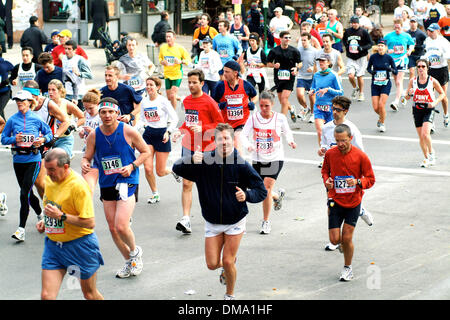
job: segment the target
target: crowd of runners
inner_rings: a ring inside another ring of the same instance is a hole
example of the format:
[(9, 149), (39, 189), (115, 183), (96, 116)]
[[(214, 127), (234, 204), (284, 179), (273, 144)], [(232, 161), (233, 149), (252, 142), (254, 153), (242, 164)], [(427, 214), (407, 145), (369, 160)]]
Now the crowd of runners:
[[(80, 270), (81, 288), (86, 299), (103, 299), (96, 287), (96, 272), (103, 262), (94, 228), (94, 193), (98, 183), (106, 219), (113, 241), (125, 261), (114, 276), (121, 278), (139, 275), (143, 269), (143, 248), (131, 227), (133, 212), (139, 196), (148, 189), (139, 185), (139, 168), (143, 167), (151, 193), (145, 201), (150, 205), (163, 201), (156, 184), (159, 178), (169, 176), (181, 185), (182, 216), (173, 226), (185, 235), (193, 232), (190, 218), (192, 203), (192, 187), (196, 184), (205, 225), (205, 254), (207, 267), (212, 270), (220, 269), (220, 282), (226, 285), (225, 299), (234, 299), (237, 252), (246, 227), (247, 203), (262, 203), (260, 234), (266, 235), (271, 233), (270, 211), (281, 209), (286, 190), (275, 187), (277, 178), (282, 173), (285, 147), (297, 148), (289, 122), (303, 121), (314, 123), (317, 135), (317, 150), (328, 210), (329, 243), (323, 246), (327, 251), (340, 250), (344, 257), (344, 265), (339, 280), (352, 280), (353, 234), (359, 216), (370, 226), (374, 223), (372, 215), (361, 204), (364, 190), (374, 186), (375, 178), (358, 126), (345, 118), (353, 101), (365, 101), (364, 85), (370, 85), (371, 102), (376, 115), (376, 127), (382, 135), (386, 130), (387, 105), (395, 112), (412, 100), (412, 116), (424, 158), (418, 165), (426, 168), (437, 164), (430, 134), (442, 125), (447, 128), (449, 124), (447, 90), (450, 53), (450, 4), (445, 7), (435, 1), (414, 1), (412, 9), (399, 0), (393, 23), (394, 31), (380, 35), (373, 32), (379, 28), (365, 16), (363, 8), (358, 7), (346, 27), (340, 22), (339, 13), (321, 2), (302, 15), (299, 39), (293, 39), (293, 23), (280, 6), (274, 9), (269, 31), (274, 46), (265, 46), (264, 33), (250, 30), (252, 15), (231, 14), (218, 21), (218, 31), (212, 25), (211, 17), (204, 12), (194, 33), (191, 51), (177, 43), (175, 31), (167, 30), (164, 43), (158, 45), (158, 62), (138, 52), (139, 42), (130, 36), (127, 40), (127, 54), (104, 69), (104, 87), (88, 89), (84, 81), (93, 77), (88, 57), (67, 29), (58, 33), (60, 43), (52, 51), (40, 54), (35, 64), (32, 47), (22, 47), (22, 62), (14, 66), (5, 59), (0, 59), (0, 75), (3, 80), (0, 89), (0, 119), (1, 143), (11, 148), (14, 171), (20, 188), (19, 226), (12, 236), (15, 241), (25, 242), (25, 228), (31, 206), (37, 217), (37, 230), (46, 234), (42, 265), (42, 299), (55, 299), (67, 269), (75, 264)], [(80, 175), (70, 168), (81, 166), (71, 163), (75, 139), (81, 139), (84, 144)], [(11, 85), (18, 87), (12, 98), (17, 105), (17, 112), (7, 119), (3, 111), (11, 93)], [(181, 158), (171, 167), (167, 162), (173, 145), (180, 140), (182, 147)], [(189, 96), (183, 97), (177, 95), (187, 69)], [(0, 215), (5, 216), (8, 210), (6, 193), (0, 193)], [(353, 91), (344, 93), (342, 75), (347, 75)], [(288, 100), (295, 89), (298, 102), (296, 106)], [(388, 101), (391, 89), (395, 90), (395, 100)], [(179, 119), (177, 110), (183, 107), (184, 119)], [(403, 87), (404, 77), (409, 77), (408, 87)], [(273, 109), (277, 100), (281, 106), (279, 111)], [(364, 80), (366, 73), (371, 75), (370, 83)], [(273, 86), (267, 75), (273, 73)]]

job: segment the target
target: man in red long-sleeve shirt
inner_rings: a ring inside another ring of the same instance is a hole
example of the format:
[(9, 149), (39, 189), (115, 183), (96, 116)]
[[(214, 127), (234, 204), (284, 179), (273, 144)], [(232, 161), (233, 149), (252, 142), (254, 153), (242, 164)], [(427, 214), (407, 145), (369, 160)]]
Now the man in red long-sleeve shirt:
[[(51, 52), (55, 66), (62, 67), (62, 62), (61, 60), (65, 53), (64, 45), (67, 41), (72, 39), (72, 34), (70, 30), (66, 29), (63, 29), (58, 35), (60, 40), (60, 44), (54, 48), (52, 52)], [(76, 51), (75, 49), (75, 54), (79, 55), (88, 60), (88, 57), (85, 51), (80, 47), (82, 46), (77, 46)]]
[[(364, 192), (363, 190), (372, 187), (375, 182), (375, 178), (369, 158), (365, 153), (351, 144), (352, 136), (350, 127), (344, 124), (336, 125), (335, 131), (334, 131), (337, 147), (329, 149), (326, 153), (321, 173), (325, 185), (328, 191), (329, 222), (328, 223), (330, 242), (335, 245), (339, 244), (344, 254), (344, 267), (341, 274), (340, 281), (348, 281), (353, 278), (352, 265), (351, 267), (354, 249), (353, 241), (352, 240), (355, 227), (359, 216), (361, 203)], [(341, 233), (341, 226), (343, 222), (342, 234)]]
[[(185, 121), (176, 133), (174, 133), (172, 141), (175, 143), (182, 134), (184, 134), (182, 141), (182, 157), (186, 156), (189, 152), (192, 156), (197, 151), (211, 151), (215, 149), (214, 138), (214, 134), (217, 124), (224, 121), (217, 104), (211, 97), (203, 92), (202, 89), (204, 82), (204, 73), (200, 70), (193, 70), (188, 73), (188, 85), (191, 95), (187, 96), (183, 101), (185, 112)], [(192, 202), (192, 190), (193, 182), (183, 178), (182, 202), (183, 214), (182, 219), (176, 224), (176, 229), (186, 234), (191, 234), (190, 213)]]

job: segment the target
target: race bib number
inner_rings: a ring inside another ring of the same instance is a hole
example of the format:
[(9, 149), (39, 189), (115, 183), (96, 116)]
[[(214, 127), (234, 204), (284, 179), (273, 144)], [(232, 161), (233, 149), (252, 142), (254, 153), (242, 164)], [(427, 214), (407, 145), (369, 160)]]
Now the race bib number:
[(118, 173), (122, 166), (121, 158), (118, 156), (112, 156), (110, 157), (102, 158), (101, 163), (102, 163), (102, 167), (105, 175), (109, 175)]
[(278, 74), (278, 80), (290, 80), (290, 78), (291, 74), (289, 70), (278, 70), (277, 76)]
[(439, 55), (431, 55), (430, 54), (429, 59), (430, 66), (438, 66), (442, 64), (441, 61), (441, 56)]
[(394, 45), (393, 50), (394, 50), (394, 54), (404, 54), (404, 46), (400, 45)]
[(153, 107), (149, 108), (145, 108), (144, 111), (144, 115), (147, 122), (156, 122), (160, 121), (160, 118), (158, 114), (157, 107)]
[(34, 135), (30, 134), (23, 134), (22, 137), (22, 141), (18, 143), (17, 142), (17, 146), (22, 147), (31, 147), (35, 141), (35, 139)]
[(326, 112), (330, 112), (331, 108), (330, 109), (330, 105), (317, 105), (317, 108), (321, 111)]
[(65, 228), (64, 221), (46, 216), (44, 214), (45, 232), (47, 234), (64, 234), (65, 232)]
[(201, 67), (205, 69), (209, 69), (209, 58), (207, 57), (203, 57), (202, 59), (201, 57), (200, 63)]
[(256, 152), (262, 154), (270, 154), (274, 152), (274, 144), (275, 140), (279, 141), (279, 139), (274, 139), (277, 138), (275, 131), (271, 129), (260, 129), (254, 128), (254, 137), (256, 145)]
[(229, 120), (238, 120), (243, 119), (244, 115), (243, 106), (232, 107), (228, 106), (227, 109), (227, 116)]
[(350, 178), (354, 179), (354, 177), (352, 176), (335, 176), (334, 180), (334, 184), (335, 192), (338, 193), (351, 193), (355, 192), (356, 188), (356, 186), (349, 186), (346, 180), (346, 179)]
[(375, 75), (374, 76), (374, 84), (380, 86), (385, 85), (387, 84), (389, 79), (387, 77), (387, 72), (383, 70), (381, 71), (376, 71)]
[(200, 124), (199, 123), (199, 115), (197, 110), (186, 110), (185, 117), (185, 121), (187, 127), (191, 126)]
[(128, 80), (128, 85), (132, 87), (133, 89), (137, 90), (141, 90), (143, 86), (143, 84), (142, 80), (139, 76), (135, 76)]
[(220, 49), (219, 52), (219, 56), (222, 58), (227, 58), (229, 57), (228, 52), (226, 49)]
[(175, 64), (175, 57), (171, 56), (165, 56), (165, 61), (169, 64), (167, 65), (171, 66)]

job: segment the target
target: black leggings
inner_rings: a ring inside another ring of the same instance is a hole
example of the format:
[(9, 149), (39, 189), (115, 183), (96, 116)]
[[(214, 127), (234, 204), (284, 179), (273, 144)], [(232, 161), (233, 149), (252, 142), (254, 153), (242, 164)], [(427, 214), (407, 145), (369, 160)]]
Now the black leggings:
[(15, 174), (20, 187), (20, 201), (21, 205), (20, 210), (20, 216), (19, 227), (25, 228), (26, 222), (28, 217), (30, 205), (38, 216), (42, 211), (39, 200), (34, 194), (32, 189), (35, 181), (39, 173), (41, 166), (41, 162), (31, 162), (29, 163), (13, 163)]

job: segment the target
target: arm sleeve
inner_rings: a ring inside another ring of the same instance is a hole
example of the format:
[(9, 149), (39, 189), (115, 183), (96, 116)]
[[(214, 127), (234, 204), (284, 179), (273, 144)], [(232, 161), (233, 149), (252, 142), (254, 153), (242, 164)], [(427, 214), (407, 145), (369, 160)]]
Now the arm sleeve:
[(253, 117), (254, 116), (250, 115), (247, 120), (244, 126), (240, 135), (240, 139), (243, 147), (246, 149), (250, 146), (251, 146), (251, 142), (248, 139), (252, 131), (253, 125)]
[(363, 177), (361, 179), (362, 187), (363, 189), (367, 189), (371, 188), (374, 184), (375, 182), (375, 178), (371, 163), (369, 159), (365, 153), (363, 153), (362, 156), (361, 166), (362, 172)]
[(175, 110), (172, 106), (170, 102), (166, 99), (165, 98), (163, 107), (165, 108), (168, 114), (168, 120), (169, 124), (167, 129), (169, 132), (173, 132), (176, 128), (179, 120), (178, 116)]
[(16, 138), (11, 136), (12, 132), (12, 123), (11, 121), (7, 121), (5, 125), (4, 129), (1, 135), (1, 142), (3, 145), (7, 145), (14, 144), (16, 139), (14, 139)]

